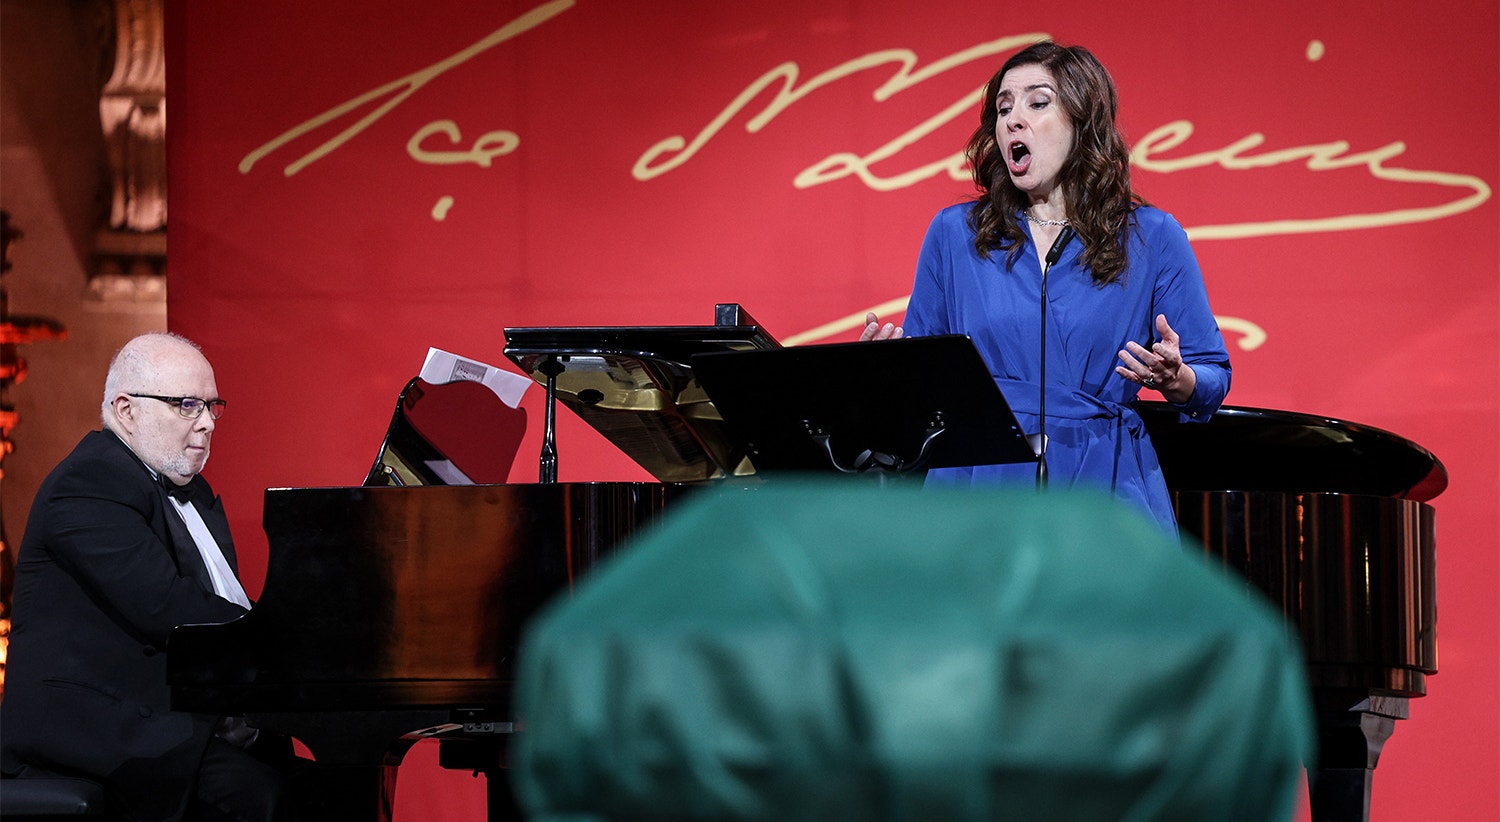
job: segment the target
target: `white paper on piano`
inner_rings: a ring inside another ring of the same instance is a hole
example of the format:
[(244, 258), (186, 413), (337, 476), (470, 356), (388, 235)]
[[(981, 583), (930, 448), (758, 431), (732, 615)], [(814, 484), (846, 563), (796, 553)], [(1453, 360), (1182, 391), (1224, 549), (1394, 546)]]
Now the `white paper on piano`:
[(503, 402), (512, 408), (517, 408), (525, 391), (533, 382), (530, 378), (494, 367), (478, 361), (464, 358), (436, 348), (430, 348), (419, 377), (430, 384), (444, 384), (461, 380), (479, 382), (489, 388)]

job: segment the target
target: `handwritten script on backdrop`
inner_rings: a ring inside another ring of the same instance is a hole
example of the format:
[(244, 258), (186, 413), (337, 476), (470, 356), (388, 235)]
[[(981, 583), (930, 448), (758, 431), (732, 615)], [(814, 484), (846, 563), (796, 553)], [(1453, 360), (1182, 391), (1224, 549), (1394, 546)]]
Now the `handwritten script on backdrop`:
[[(1476, 175), (1406, 168), (1391, 164), (1407, 150), (1401, 141), (1357, 152), (1346, 139), (1275, 149), (1265, 148), (1269, 138), (1256, 131), (1225, 146), (1172, 155), (1187, 146), (1195, 130), (1190, 120), (1174, 120), (1152, 130), (1132, 147), (1131, 162), (1136, 170), (1164, 174), (1211, 167), (1236, 172), (1300, 163), (1309, 173), (1361, 167), (1371, 178), (1391, 183), (1433, 185), (1456, 190), (1452, 199), (1435, 205), (1355, 212), (1300, 219), (1284, 219), (1186, 227), (1194, 241), (1355, 230), (1438, 220), (1476, 208), (1491, 197), (1490, 187)], [(984, 41), (924, 64), (913, 50), (885, 49), (861, 55), (806, 78), (797, 62), (782, 62), (751, 81), (690, 138), (676, 133), (647, 146), (629, 172), (642, 185), (684, 166), (732, 123), (743, 116), (745, 132), (758, 134), (783, 112), (826, 87), (865, 72), (888, 72), (890, 77), (873, 91), (874, 103), (881, 103), (946, 73), (981, 61), (987, 69), (997, 56), (1048, 38), (1044, 33), (1026, 33)], [(260, 145), (241, 160), (238, 171), (249, 175), (257, 164), (302, 137), (334, 125), (377, 102), (375, 108), (281, 168), (287, 178), (343, 147), (438, 77), (574, 8), (577, 0), (556, 0), (536, 7), (440, 61), (337, 104)], [(868, 152), (837, 151), (809, 165), (789, 182), (798, 190), (853, 179), (876, 192), (898, 191), (942, 175), (961, 182), (970, 176), (961, 150), (933, 158), (908, 156), (923, 138), (957, 119), (972, 117), (984, 92), (982, 85)], [(416, 163), (438, 165), (472, 164), (486, 170), (499, 158), (520, 151), (523, 136), (505, 128), (489, 129), (467, 141), (457, 120), (445, 116), (422, 125), (407, 141), (406, 152)], [(830, 323), (787, 339), (792, 344), (826, 338), (863, 324), (864, 308)], [(1220, 316), (1223, 328), (1240, 334), (1239, 347), (1249, 351), (1264, 342), (1265, 331), (1248, 320)], [(442, 221), (455, 202), (447, 195), (430, 208), (433, 219)], [(880, 314), (905, 309), (903, 297), (870, 308)], [(750, 106), (774, 88), (770, 101), (752, 113)], [(904, 169), (881, 173), (876, 166)]]

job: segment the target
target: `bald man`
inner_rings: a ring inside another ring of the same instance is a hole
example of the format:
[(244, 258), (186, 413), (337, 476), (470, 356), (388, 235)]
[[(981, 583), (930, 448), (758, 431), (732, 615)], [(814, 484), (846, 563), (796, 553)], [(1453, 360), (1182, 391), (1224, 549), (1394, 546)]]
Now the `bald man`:
[(101, 781), (114, 811), (127, 819), (174, 822), (188, 813), (194, 819), (266, 820), (291, 818), (285, 777), (246, 750), (258, 734), (236, 719), (170, 711), (165, 649), (169, 633), (176, 625), (228, 621), (250, 607), (237, 576), (234, 549), (221, 503), (201, 475), (225, 401), (220, 398), (212, 367), (194, 343), (172, 334), (147, 334), (127, 342), (110, 363), (101, 410), (103, 430), (90, 432), (44, 481), (35, 497), (16, 565), (11, 639), (4, 698), (0, 705), (0, 768), (9, 776), (82, 775)]

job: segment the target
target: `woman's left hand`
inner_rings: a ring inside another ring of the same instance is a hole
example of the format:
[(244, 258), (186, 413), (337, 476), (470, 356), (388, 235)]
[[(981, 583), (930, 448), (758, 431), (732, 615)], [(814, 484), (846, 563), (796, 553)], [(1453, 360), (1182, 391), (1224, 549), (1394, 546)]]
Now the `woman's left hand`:
[(860, 341), (899, 339), (904, 336), (904, 329), (891, 323), (886, 323), (882, 325), (875, 313), (869, 311), (866, 316), (866, 324), (860, 336)]
[(1146, 348), (1133, 341), (1127, 343), (1125, 349), (1117, 353), (1123, 365), (1115, 367), (1117, 374), (1132, 382), (1159, 391), (1169, 401), (1180, 404), (1190, 400), (1196, 385), (1196, 375), (1191, 366), (1182, 361), (1179, 346), (1180, 339), (1162, 313), (1155, 317), (1156, 327), (1161, 339)]

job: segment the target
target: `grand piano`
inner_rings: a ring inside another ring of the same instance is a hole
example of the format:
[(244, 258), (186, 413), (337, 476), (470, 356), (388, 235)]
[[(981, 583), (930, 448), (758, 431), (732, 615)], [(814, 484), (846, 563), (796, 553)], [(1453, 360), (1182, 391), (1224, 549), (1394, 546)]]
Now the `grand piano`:
[[(419, 740), (438, 740), (441, 765), (486, 775), (490, 820), (519, 818), (505, 775), (506, 740), (520, 728), (509, 704), (515, 652), (526, 619), (702, 482), (760, 481), (747, 447), (723, 421), (692, 373), (691, 358), (698, 353), (775, 348), (778, 343), (736, 305), (720, 305), (711, 326), (507, 329), (506, 355), (548, 391), (545, 443), (537, 483), (450, 485), (419, 466), (459, 458), (424, 437), (412, 395), (429, 396), (415, 381), (403, 392), (378, 458), (361, 487), (268, 489), (263, 520), (271, 551), (263, 594), (249, 613), (231, 623), (179, 627), (169, 643), (169, 677), (175, 709), (248, 716), (257, 726), (301, 739), (332, 778), (327, 819), (389, 820), (400, 759)], [(1383, 743), (1436, 669), (1433, 498), (1446, 486), (1446, 474), (1434, 455), (1399, 436), (1362, 425), (1303, 414), (1227, 406), (1207, 424), (1180, 424), (1170, 406), (1138, 404), (1161, 457), (1184, 533), (1270, 598), (1301, 634), (1319, 720), (1322, 755), (1309, 780), (1315, 821), (1368, 819), (1371, 777)], [(553, 417), (560, 402), (649, 470), (657, 482), (557, 483)]]
[[(474, 436), (446, 437), (445, 431), (516, 413), (469, 384), (433, 385), (414, 378), (401, 393), (377, 456), (361, 487), (267, 489), (263, 519), (270, 549), (263, 592), (249, 613), (227, 624), (180, 626), (169, 639), (169, 681), (174, 709), (248, 716), (261, 729), (289, 734), (308, 747), (328, 779), (326, 819), (360, 822), (391, 819), (398, 767), (406, 751), (420, 740), (438, 740), (441, 765), (485, 774), (490, 819), (518, 819), (504, 770), (505, 741), (516, 729), (509, 696), (519, 635), (529, 616), (632, 535), (654, 522), (674, 499), (701, 483), (754, 474), (743, 447), (728, 436), (688, 364), (698, 353), (778, 347), (778, 343), (736, 304), (717, 306), (712, 326), (506, 329), (506, 356), (548, 390), (544, 447), (535, 484), (501, 484), (485, 461), (502, 460), (515, 441), (489, 432), (478, 458)], [(651, 473), (656, 482), (557, 483), (554, 431), (557, 404), (565, 405)], [(449, 484), (456, 470), (476, 484)]]

